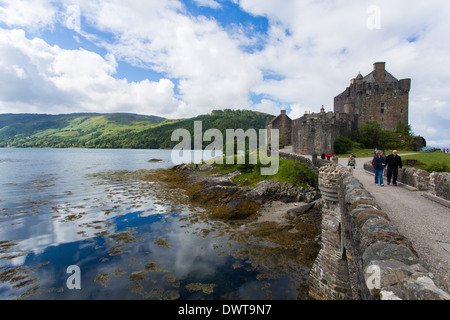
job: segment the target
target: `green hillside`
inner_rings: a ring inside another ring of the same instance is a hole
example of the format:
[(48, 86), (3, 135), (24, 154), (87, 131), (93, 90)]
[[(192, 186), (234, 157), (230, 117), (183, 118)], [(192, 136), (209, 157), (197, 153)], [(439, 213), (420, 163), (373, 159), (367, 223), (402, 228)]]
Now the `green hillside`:
[(170, 140), (173, 131), (180, 128), (187, 129), (193, 134), (194, 121), (202, 121), (204, 132), (212, 127), (220, 130), (225, 134), (225, 129), (264, 129), (266, 122), (267, 114), (243, 110), (214, 111), (210, 114), (188, 119), (167, 120), (159, 117), (130, 114), (78, 114), (56, 115), (30, 114), (0, 114), (0, 147), (14, 147), (81, 148), (119, 148), (142, 149), (171, 149), (178, 143)]
[[(266, 124), (268, 114), (243, 110), (222, 110), (214, 111), (210, 114), (197, 116), (193, 118), (176, 120), (167, 120), (152, 128), (139, 132), (126, 132), (116, 137), (106, 136), (98, 139), (89, 144), (90, 147), (101, 148), (122, 148), (145, 149), (171, 149), (179, 142), (171, 142), (172, 133), (177, 129), (187, 129), (193, 138), (194, 130), (194, 121), (202, 121), (203, 132), (212, 128), (220, 130), (225, 138), (225, 129), (241, 129), (245, 130), (252, 129), (264, 129)], [(204, 142), (205, 147), (211, 142)]]
[(83, 147), (91, 141), (106, 136), (113, 137), (125, 132), (138, 132), (154, 126), (166, 120), (160, 117), (129, 114), (106, 114), (84, 113), (82, 114), (52, 115), (42, 114), (4, 114), (0, 115), (0, 146), (23, 147), (54, 147), (58, 148), (75, 147)]

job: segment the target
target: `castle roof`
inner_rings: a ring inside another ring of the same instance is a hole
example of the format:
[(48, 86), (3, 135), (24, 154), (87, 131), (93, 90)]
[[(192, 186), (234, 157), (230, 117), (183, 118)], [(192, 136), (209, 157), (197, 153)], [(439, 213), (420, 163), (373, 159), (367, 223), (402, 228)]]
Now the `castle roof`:
[[(363, 78), (363, 81), (369, 83), (374, 83), (375, 81), (375, 71), (372, 72)], [(398, 82), (399, 80), (393, 76), (393, 75), (386, 71), (385, 70), (386, 75), (385, 80), (385, 82), (389, 83)]]
[(273, 123), (282, 118), (284, 118), (282, 117), (289, 119), (287, 120), (291, 120), (289, 116), (286, 115), (286, 111), (284, 110), (282, 110), (280, 115), (277, 116), (272, 118), (270, 121), (270, 123)]

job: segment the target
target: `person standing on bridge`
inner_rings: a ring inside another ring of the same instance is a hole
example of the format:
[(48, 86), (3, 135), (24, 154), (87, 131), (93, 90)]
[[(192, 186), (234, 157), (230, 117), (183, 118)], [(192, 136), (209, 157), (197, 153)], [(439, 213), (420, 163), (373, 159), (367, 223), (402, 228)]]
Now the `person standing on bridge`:
[(387, 175), (388, 185), (390, 185), (391, 181), (391, 177), (394, 186), (397, 186), (397, 181), (399, 170), (400, 169), (401, 171), (402, 167), (402, 160), (400, 156), (398, 156), (398, 154), (397, 150), (394, 150), (391, 155), (387, 157), (385, 162), (387, 166)]
[(339, 161), (338, 157), (335, 153), (332, 158), (333, 164), (337, 166), (339, 162)]
[(375, 177), (375, 183), (376, 185), (380, 184), (380, 186), (384, 186), (383, 179), (383, 175), (384, 169), (386, 165), (385, 160), (382, 155), (382, 151), (379, 150), (374, 158), (373, 157), (372, 164), (374, 169)]
[(356, 167), (356, 160), (354, 155), (352, 154), (351, 154), (348, 161), (348, 164), (351, 174), (353, 174), (353, 172)]

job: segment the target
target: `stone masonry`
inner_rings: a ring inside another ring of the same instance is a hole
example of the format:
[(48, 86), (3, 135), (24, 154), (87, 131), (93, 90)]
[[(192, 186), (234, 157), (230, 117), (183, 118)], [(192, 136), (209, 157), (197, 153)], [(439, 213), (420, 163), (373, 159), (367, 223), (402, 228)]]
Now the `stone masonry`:
[(321, 169), (319, 175), (319, 185), (323, 200), (322, 221), (321, 249), (314, 263), (310, 273), (310, 289), (309, 294), (313, 299), (320, 300), (348, 300), (352, 298), (351, 289), (349, 281), (349, 274), (348, 267), (345, 255), (343, 255), (341, 218), (338, 192), (340, 180), (340, 173), (334, 166), (326, 166)]
[(292, 143), (293, 151), (298, 154), (318, 154), (318, 155), (329, 152), (334, 154), (334, 144), (337, 138), (341, 136), (349, 136), (355, 129), (354, 124), (357, 119), (355, 115), (344, 115), (331, 112), (326, 113), (323, 107), (319, 114), (309, 114), (292, 121)]
[(271, 136), (270, 134), (271, 130), (278, 129), (279, 131), (279, 135), (280, 139), (279, 144), (281, 148), (288, 145), (291, 145), (292, 141), (291, 142), (292, 132), (292, 120), (286, 115), (286, 111), (282, 110), (280, 115), (272, 119), (270, 116), (267, 120), (267, 125), (266, 127), (268, 131), (267, 144), (271, 146)]
[(324, 201), (322, 226), (321, 249), (310, 273), (310, 295), (313, 299), (328, 300), (348, 299), (361, 300), (450, 300), (450, 295), (436, 286), (433, 281), (434, 277), (417, 256), (409, 240), (402, 236), (392, 224), (387, 214), (381, 210), (375, 199), (345, 167), (329, 165), (321, 168), (319, 174), (319, 187)]
[(408, 125), (409, 103), (409, 94), (411, 87), (411, 79), (406, 79), (398, 80), (388, 72), (386, 71), (385, 62), (378, 62), (374, 64), (374, 71), (368, 75), (364, 77), (360, 74), (355, 78), (351, 80), (350, 86), (342, 93), (334, 98), (334, 113), (358, 114), (358, 127), (365, 123), (376, 121), (380, 124), (383, 130), (395, 131), (400, 120), (404, 125)]

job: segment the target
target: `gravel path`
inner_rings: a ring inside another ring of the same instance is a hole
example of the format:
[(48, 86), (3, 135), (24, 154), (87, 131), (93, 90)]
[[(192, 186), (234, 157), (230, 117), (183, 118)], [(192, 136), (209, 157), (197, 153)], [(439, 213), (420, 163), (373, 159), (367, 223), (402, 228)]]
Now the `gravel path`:
[[(377, 202), (385, 213), (387, 213), (395, 227), (412, 242), (414, 248), (425, 265), (435, 276), (435, 284), (450, 293), (450, 209), (447, 207), (425, 198), (421, 195), (426, 192), (416, 191), (412, 191), (400, 185), (398, 187), (388, 186), (385, 180), (386, 187), (376, 186), (374, 182), (374, 175), (364, 170), (363, 164), (371, 160), (371, 158), (357, 158), (357, 165), (354, 175), (375, 198)], [(338, 163), (347, 166), (347, 158), (341, 158)], [(288, 149), (279, 151), (286, 152), (292, 152)]]

